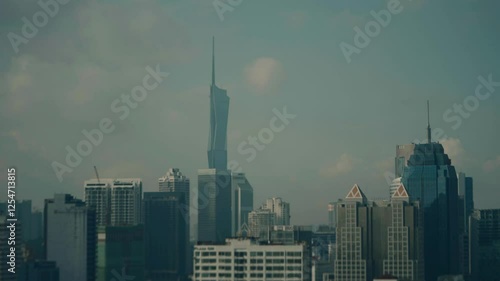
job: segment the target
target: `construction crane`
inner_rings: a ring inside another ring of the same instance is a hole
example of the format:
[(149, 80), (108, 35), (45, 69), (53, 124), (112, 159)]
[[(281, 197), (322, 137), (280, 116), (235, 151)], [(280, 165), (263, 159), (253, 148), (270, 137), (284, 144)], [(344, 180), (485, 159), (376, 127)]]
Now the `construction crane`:
[(100, 181), (98, 172), (96, 166), (94, 166), (95, 173), (97, 178), (98, 184), (100, 184)]

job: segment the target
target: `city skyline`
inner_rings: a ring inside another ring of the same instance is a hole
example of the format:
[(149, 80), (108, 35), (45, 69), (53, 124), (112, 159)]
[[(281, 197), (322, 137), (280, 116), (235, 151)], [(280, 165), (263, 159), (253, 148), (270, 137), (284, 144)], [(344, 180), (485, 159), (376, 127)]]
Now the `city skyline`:
[[(255, 202), (262, 202), (269, 197), (283, 196), (292, 205), (293, 224), (327, 222), (326, 208), (329, 202), (343, 197), (343, 189), (355, 183), (368, 187), (364, 190), (370, 198), (388, 197), (385, 173), (394, 171), (394, 147), (417, 140), (425, 141), (425, 100), (431, 100), (431, 122), (449, 138), (443, 144), (457, 170), (474, 178), (476, 208), (495, 208), (495, 198), (487, 195), (497, 192), (498, 148), (495, 143), (499, 133), (493, 129), (499, 121), (497, 88), (486, 101), (481, 100), (479, 107), (458, 121), (449, 122), (442, 117), (455, 104), (462, 104), (484, 80), (500, 81), (500, 69), (491, 62), (497, 61), (499, 42), (484, 35), (495, 30), (500, 21), (481, 3), (474, 4), (474, 12), (494, 23), (487, 25), (462, 5), (450, 12), (446, 3), (406, 3), (402, 13), (393, 17), (392, 23), (348, 64), (338, 46), (343, 41), (352, 42), (353, 28), (371, 19), (370, 11), (383, 9), (383, 4), (321, 3), (319, 8), (306, 8), (297, 1), (287, 6), (266, 3), (266, 10), (258, 2), (246, 2), (220, 20), (210, 3), (196, 5), (189, 2), (170, 4), (146, 3), (131, 27), (129, 35), (154, 41), (150, 46), (140, 40), (121, 51), (112, 52), (105, 46), (114, 46), (128, 37), (118, 32), (108, 37), (90, 22), (113, 27), (99, 9), (107, 10), (118, 8), (112, 4), (79, 4), (65, 6), (56, 19), (65, 24), (78, 17), (78, 26), (71, 25), (70, 34), (61, 31), (59, 24), (49, 24), (27, 44), (20, 45), (19, 52), (0, 58), (2, 101), (2, 158), (0, 166), (15, 165), (23, 175), (19, 177), (19, 199), (33, 199), (34, 206), (42, 208), (44, 198), (50, 198), (55, 193), (68, 193), (83, 199), (82, 181), (94, 176), (92, 166), (97, 165), (103, 178), (138, 177), (143, 179), (144, 191), (157, 191), (157, 180), (167, 167), (179, 167), (196, 187), (196, 169), (206, 166), (207, 127), (209, 112), (207, 101), (212, 33), (218, 40), (217, 82), (231, 93), (231, 119), (228, 125), (227, 160), (235, 160), (250, 179), (255, 189)], [(121, 123), (115, 122), (116, 131), (107, 135), (99, 146), (59, 182), (51, 166), (52, 161), (64, 162), (67, 145), (74, 149), (83, 136), (80, 131), (95, 128), (101, 117), (113, 116), (108, 107), (123, 92), (128, 92), (142, 79), (146, 65), (155, 68), (159, 63), (161, 71), (172, 73)], [(262, 151), (258, 150), (254, 159), (247, 161), (252, 154), (239, 154), (237, 147), (250, 136), (258, 136), (261, 129), (267, 128), (275, 108), (281, 112), (285, 106), (288, 113), (297, 115)], [(21, 17), (33, 14), (35, 7), (13, 7), (13, 12), (2, 19), (1, 31), (7, 33), (21, 27)], [(126, 4), (115, 11), (122, 16), (131, 15), (137, 6)], [(432, 50), (418, 48), (420, 41), (440, 38)], [(100, 45), (87, 32), (98, 32), (108, 43)], [(252, 24), (257, 13), (268, 29)], [(56, 54), (54, 44), (65, 46), (66, 53)], [(13, 50), (8, 40), (2, 40), (2, 49)], [(45, 35), (52, 35), (55, 43), (44, 43)], [(158, 38), (159, 29), (173, 40)], [(461, 35), (448, 32), (453, 27), (463, 31)], [(438, 61), (441, 66), (422, 71), (422, 67), (433, 66)], [(200, 23), (206, 23), (206, 29), (196, 30)], [(440, 27), (430, 31), (430, 21)], [(158, 19), (156, 24), (149, 23), (145, 18)], [(417, 33), (414, 24), (426, 32)], [(412, 50), (412, 56), (400, 50)], [(380, 67), (384, 71), (374, 71), (374, 66)], [(87, 43), (77, 48), (81, 40)], [(463, 18), (471, 19), (466, 25)], [(300, 204), (305, 200), (312, 204)]]
[(230, 281), (234, 280), (333, 281), (496, 281), (500, 275), (500, 129), (500, 36), (499, 0), (445, 0), (305, 1), (223, 0), (197, 1), (127, 0), (123, 1), (13, 0), (0, 2), (0, 116), (0, 205), (0, 281), (119, 281)]

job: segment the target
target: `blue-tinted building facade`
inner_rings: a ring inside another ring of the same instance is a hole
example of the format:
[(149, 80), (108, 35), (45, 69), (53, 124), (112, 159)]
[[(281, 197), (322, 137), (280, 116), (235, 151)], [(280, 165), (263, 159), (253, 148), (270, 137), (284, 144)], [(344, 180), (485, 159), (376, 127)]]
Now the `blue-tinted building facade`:
[(227, 169), (227, 130), (229, 107), (229, 98), (226, 90), (220, 88), (215, 85), (215, 58), (213, 54), (212, 61), (212, 83), (210, 87), (210, 126), (208, 150), (208, 163), (210, 169), (218, 169), (223, 170)]
[(184, 216), (185, 196), (184, 192), (144, 192), (145, 251), (146, 271), (147, 280), (156, 281), (184, 281), (186, 277), (186, 263), (187, 245), (186, 241), (187, 221)]
[(410, 157), (403, 173), (402, 181), (408, 191), (411, 200), (419, 200), (423, 209), (424, 217), (424, 259), (426, 280), (437, 280), (438, 276), (449, 274), (457, 274), (459, 270), (459, 244), (458, 211), (458, 184), (456, 171), (444, 149), (440, 143), (430, 143), (416, 144), (413, 153)]
[(223, 243), (226, 238), (232, 237), (232, 223), (231, 200), (232, 188), (230, 171), (213, 169), (199, 169), (198, 174), (198, 241), (203, 242), (218, 242)]

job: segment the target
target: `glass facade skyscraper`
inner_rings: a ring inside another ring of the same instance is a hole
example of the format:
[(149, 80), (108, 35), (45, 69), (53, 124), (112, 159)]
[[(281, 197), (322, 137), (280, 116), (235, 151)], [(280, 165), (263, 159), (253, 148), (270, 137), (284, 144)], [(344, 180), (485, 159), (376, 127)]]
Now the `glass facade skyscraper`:
[(460, 215), (461, 215), (461, 219), (460, 223), (464, 225), (464, 229), (467, 230), (468, 228), (468, 217), (472, 214), (474, 209), (473, 186), (473, 178), (466, 176), (466, 174), (461, 171), (458, 175), (458, 192), (460, 200), (461, 205), (459, 209), (462, 211)]
[(429, 142), (424, 144), (416, 144), (403, 173), (402, 181), (409, 193), (411, 200), (419, 200), (423, 209), (424, 217), (424, 255), (426, 280), (436, 280), (438, 276), (458, 273), (459, 261), (458, 198), (458, 190), (457, 173), (442, 145), (438, 143)]
[(98, 244), (97, 251), (98, 255), (97, 274), (97, 281), (102, 281), (115, 280), (122, 275), (127, 276), (130, 280), (141, 281), (145, 280), (144, 230), (143, 225), (137, 225), (133, 226), (103, 226), (99, 227), (98, 236)]
[[(416, 145), (412, 143), (412, 144), (401, 145), (397, 145), (396, 149), (395, 166), (395, 176), (396, 178), (401, 177), (403, 173), (409, 159), (414, 150), (415, 146)], [(391, 194), (392, 196), (392, 191)]]
[(212, 82), (210, 88), (210, 126), (208, 150), (208, 163), (210, 169), (218, 169), (223, 170), (227, 169), (227, 130), (229, 106), (229, 98), (227, 95), (227, 91), (216, 86), (215, 81), (215, 67), (214, 44), (213, 40), (212, 72)]
[(471, 234), (476, 243), (473, 248), (471, 268), (472, 266), (473, 276), (477, 276), (476, 280), (485, 281), (489, 281), (498, 280), (500, 273), (500, 209), (482, 209), (480, 210), (474, 210), (470, 222), (471, 229), (475, 228), (476, 233)]
[(185, 194), (182, 192), (144, 192), (144, 199), (145, 255), (147, 280), (155, 281), (170, 280), (185, 280), (187, 270), (186, 265), (187, 244), (185, 240), (187, 239), (186, 232), (187, 229), (182, 206), (185, 205)]
[(253, 209), (253, 189), (251, 185), (246, 177), (244, 173), (232, 173), (232, 207), (231, 205), (232, 213), (232, 235), (235, 236), (243, 230), (242, 228), (248, 227), (248, 215)]
[(59, 268), (60, 276), (60, 280), (83, 281), (95, 281), (96, 277), (96, 257), (97, 239), (96, 216), (95, 210), (86, 206), (85, 202), (75, 198), (68, 194), (55, 194), (53, 199), (45, 199), (44, 216), (45, 260), (51, 261), (55, 261)]
[(227, 168), (227, 131), (229, 104), (229, 98), (227, 95), (227, 91), (216, 86), (215, 81), (215, 47), (213, 38), (212, 71), (212, 79), (210, 89), (210, 126), (208, 148), (208, 165), (209, 169), (198, 169), (198, 241), (209, 242), (224, 242), (226, 238), (231, 237), (232, 230), (232, 186), (231, 173)]
[(170, 168), (165, 175), (158, 180), (159, 184), (159, 192), (181, 192), (184, 196), (184, 205), (182, 209), (184, 213), (183, 215), (186, 221), (186, 243), (189, 243), (190, 239), (190, 212), (191, 208), (190, 185), (190, 179), (186, 176), (177, 168)]
[(200, 169), (198, 172), (198, 241), (207, 242), (224, 242), (226, 238), (231, 237), (232, 228), (231, 195), (232, 191), (231, 176), (230, 171), (213, 169)]

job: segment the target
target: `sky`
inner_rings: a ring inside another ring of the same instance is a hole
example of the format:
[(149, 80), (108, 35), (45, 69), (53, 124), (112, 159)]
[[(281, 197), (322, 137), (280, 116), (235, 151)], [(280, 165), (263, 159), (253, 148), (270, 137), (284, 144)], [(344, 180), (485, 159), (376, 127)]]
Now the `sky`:
[[(380, 199), (388, 196), (388, 179), (393, 172), (396, 145), (426, 140), (426, 100), (430, 101), (430, 123), (440, 141), (457, 169), (474, 178), (476, 208), (498, 208), (500, 161), (499, 131), (500, 115), (500, 31), (499, 2), (494, 0), (398, 0), (382, 1), (316, 0), (312, 1), (216, 0), (129, 0), (49, 1), (5, 0), (0, 3), (0, 161), (1, 201), (6, 199), (7, 168), (16, 167), (18, 199), (32, 199), (38, 208), (55, 193), (68, 193), (83, 198), (83, 180), (95, 178), (93, 166), (97, 166), (101, 178), (127, 177), (143, 179), (144, 191), (158, 191), (157, 179), (172, 167), (177, 167), (191, 179), (193, 190), (197, 185), (197, 170), (206, 168), (209, 124), (209, 88), (211, 77), (211, 39), (215, 36), (217, 86), (227, 89), (230, 100), (227, 155), (247, 176), (254, 189), (256, 208), (268, 197), (280, 197), (291, 203), (292, 224), (327, 224), (327, 203), (345, 197), (354, 184), (358, 184), (370, 199)], [(99, 130), (102, 126), (108, 130), (74, 168), (66, 165), (67, 147), (76, 150), (79, 143), (87, 139), (82, 131)], [(145, 79), (151, 87), (139, 101), (129, 105), (120, 98), (137, 92)], [(260, 135), (265, 141), (253, 157), (237, 150), (250, 147), (247, 140)], [(269, 138), (271, 123), (284, 110), (292, 116)], [(53, 166), (67, 167), (59, 179)], [(117, 106), (127, 106), (128, 114), (117, 112)], [(164, 76), (152, 76), (155, 71)]]

